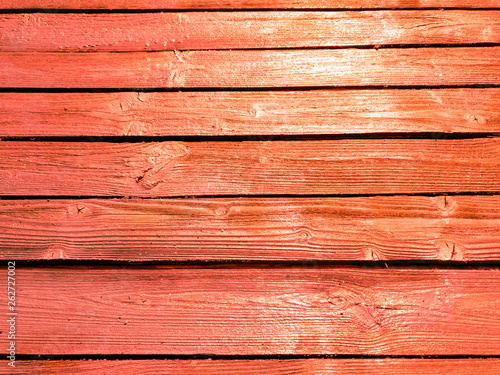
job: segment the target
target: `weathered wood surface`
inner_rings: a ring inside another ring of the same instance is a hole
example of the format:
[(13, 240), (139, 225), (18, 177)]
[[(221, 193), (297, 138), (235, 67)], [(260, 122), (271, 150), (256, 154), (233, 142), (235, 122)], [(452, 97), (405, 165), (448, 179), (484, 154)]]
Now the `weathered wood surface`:
[[(0, 89), (39, 88), (45, 93), (0, 93), (0, 137), (45, 137), (157, 136), (248, 136), (248, 141), (214, 141), (123, 143), (0, 141), (0, 260), (89, 259), (95, 267), (74, 266), (74, 262), (25, 264), (16, 270), (17, 339), (18, 373), (204, 373), (262, 373), (497, 374), (500, 367), (500, 243), (500, 195), (473, 195), (500, 192), (500, 138), (448, 139), (441, 133), (499, 133), (499, 89), (481, 86), (500, 85), (500, 1), (439, 0), (327, 1), (198, 0), (82, 0), (0, 1), (0, 9), (23, 9), (0, 14)], [(193, 361), (26, 361), (31, 357), (62, 355), (94, 355), (268, 355), (275, 360)], [(494, 261), (474, 266), (410, 267), (385, 268), (332, 265), (319, 260), (393, 260)], [(255, 141), (259, 135), (332, 135), (361, 134), (430, 133), (431, 139), (374, 139)], [(149, 13), (39, 13), (34, 8), (97, 9), (155, 9)], [(284, 360), (277, 355), (344, 354), (363, 358)], [(441, 196), (319, 197), (325, 194), (405, 194), (436, 193)], [(189, 265), (103, 263), (98, 260), (149, 261), (198, 261)], [(204, 9), (208, 8), (251, 10), (255, 11), (161, 13), (161, 9)], [(164, 199), (104, 199), (111, 197), (195, 197), (229, 195), (237, 196)], [(205, 260), (234, 261), (239, 264), (195, 266)], [(6, 343), (7, 319), (0, 320), (0, 341)], [(190, 92), (136, 92), (164, 88)], [(33, 199), (29, 196), (67, 196), (63, 199)], [(49, 92), (69, 88), (96, 92)], [(300, 9), (294, 12), (262, 12), (271, 9)], [(493, 359), (469, 359), (465, 356), (497, 356)], [(0, 305), (7, 306), (7, 293), (1, 293)], [(244, 195), (282, 195), (291, 197), (248, 197)], [(12, 373), (4, 361), (0, 373)], [(270, 90), (216, 91), (241, 88)], [(372, 358), (385, 355), (417, 358)], [(419, 356), (452, 356), (421, 360)], [(471, 193), (451, 197), (443, 193)]]
[(0, 9), (128, 9), (271, 9), (305, 9), (309, 8), (344, 9), (400, 8), (426, 8), (430, 7), (439, 8), (500, 8), (500, 0), (381, 0), (337, 0), (333, 1), (325, 0), (277, 0), (273, 1), (265, 0), (153, 0), (146, 1), (140, 0), (15, 0), (0, 0)]
[(0, 195), (123, 196), (161, 196), (284, 194), (369, 194), (467, 192), (500, 192), (500, 138), (476, 138), (471, 139), (363, 139), (339, 140), (218, 142), (214, 141), (192, 142), (108, 143), (76, 142), (0, 142)]
[[(16, 269), (17, 311), (20, 318), (16, 325), (19, 335), (16, 346), (19, 354), (151, 354), (173, 354), (266, 355), (287, 354), (438, 355), (500, 355), (500, 273), (498, 269), (439, 269), (287, 268), (259, 267), (211, 268), (175, 267), (115, 268), (62, 267), (58, 268), (20, 268)], [(7, 318), (0, 321), (0, 330), (6, 334)], [(6, 307), (6, 292), (0, 298)]]
[(6, 52), (0, 53), (0, 87), (39, 88), (230, 88), (338, 86), (415, 86), (500, 84), (500, 47), (464, 47), (457, 48), (359, 49), (263, 50), (134, 52), (56, 53)]
[(426, 11), (315, 12), (220, 12), (117, 14), (0, 14), (0, 51), (18, 52), (29, 51), (47, 52), (60, 51), (150, 51), (168, 50), (274, 48), (363, 46), (370, 45), (460, 44), (475, 43), (500, 43), (500, 11), (468, 11), (458, 10), (446, 11), (432, 10)]
[(417, 197), (396, 196), (361, 198), (272, 198), (138, 200), (134, 199), (36, 200), (2, 200), (0, 207), (0, 258), (33, 260), (42, 259), (94, 259), (140, 261), (165, 260), (300, 260), (312, 265), (311, 260), (444, 260), (483, 261), (500, 260), (500, 196)]
[(482, 89), (363, 90), (326, 90), (259, 92), (170, 92), (66, 93), (0, 93), (0, 137), (63, 136), (156, 136), (241, 135), (346, 134), (366, 133), (415, 132), (479, 133), (500, 132), (500, 88)]
[(399, 375), (403, 373), (410, 375), (440, 375), (444, 374), (457, 375), (497, 375), (500, 367), (500, 360), (495, 358), (485, 359), (409, 359), (388, 358), (384, 359), (310, 359), (270, 360), (118, 360), (76, 360), (72, 361), (52, 359), (48, 361), (16, 361), (16, 371), (9, 371), (5, 361), (0, 361), (0, 374), (18, 374), (41, 375), (45, 374), (62, 375), (72, 374), (81, 375), (107, 375), (111, 373), (118, 373), (124, 375), (134, 375), (138, 374), (149, 375), (163, 374), (176, 375), (190, 375), (194, 374), (215, 375), (225, 374), (230, 375), (239, 375), (243, 374), (254, 375), (270, 374), (277, 375), (295, 375), (299, 374), (318, 375), (336, 374), (373, 375)]

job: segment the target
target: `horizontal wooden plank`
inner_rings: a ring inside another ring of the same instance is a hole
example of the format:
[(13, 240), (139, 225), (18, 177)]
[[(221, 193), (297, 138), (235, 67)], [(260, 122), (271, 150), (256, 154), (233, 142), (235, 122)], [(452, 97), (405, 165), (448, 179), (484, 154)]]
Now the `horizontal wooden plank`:
[(454, 48), (363, 49), (261, 50), (213, 51), (177, 51), (121, 53), (104, 52), (86, 53), (20, 53), (6, 52), (0, 53), (0, 87), (41, 88), (210, 88), (218, 87), (231, 88), (330, 86), (405, 86), (493, 84), (500, 84), (500, 47), (465, 47)]
[(119, 373), (123, 375), (134, 375), (138, 374), (151, 375), (161, 373), (172, 375), (190, 375), (194, 373), (210, 375), (217, 375), (221, 374), (236, 375), (246, 374), (253, 375), (269, 374), (280, 375), (293, 375), (300, 374), (319, 375), (344, 373), (370, 375), (398, 375), (402, 373), (410, 375), (440, 375), (444, 373), (452, 375), (474, 375), (479, 373), (483, 375), (497, 375), (500, 362), (498, 358), (480, 359), (412, 359), (386, 358), (384, 359), (301, 359), (279, 360), (150, 360), (78, 360), (16, 361), (16, 370), (9, 369), (6, 361), (0, 361), (0, 374), (12, 374), (23, 373), (35, 375), (49, 374), (58, 375), (76, 374), (107, 375), (111, 373)]
[[(281, 268), (184, 268), (180, 267), (138, 268), (21, 268), (16, 269), (17, 313), (16, 329), (19, 334), (16, 341), (16, 353), (25, 355), (86, 354), (175, 354), (264, 355), (289, 354), (416, 355), (500, 355), (500, 273), (498, 269), (445, 269)], [(0, 330), (6, 334), (7, 319), (1, 319)], [(1, 293), (0, 302), (7, 307), (6, 293)], [(7, 277), (0, 282), (6, 287)]]
[(500, 192), (500, 138), (446, 139), (364, 139), (311, 141), (185, 142), (119, 143), (65, 142), (0, 142), (0, 195), (129, 196), (158, 196), (284, 194), (368, 194), (464, 192)]
[(396, 196), (361, 198), (271, 198), (142, 200), (128, 199), (42, 200), (2, 200), (0, 207), (0, 227), (1, 259), (35, 260), (40, 259), (95, 259), (141, 261), (164, 260), (302, 260), (308, 265), (313, 265), (312, 260), (442, 260), (486, 261), (500, 260), (500, 196), (417, 197)]
[(432, 10), (428, 11), (312, 12), (219, 12), (116, 14), (0, 14), (0, 51), (19, 52), (31, 51), (40, 52), (67, 51), (145, 51), (211, 49), (279, 48), (298, 47), (332, 47), (370, 45), (395, 45), (491, 43), (500, 43), (500, 11), (495, 11)]
[(278, 0), (272, 1), (264, 0), (150, 0), (146, 2), (142, 0), (26, 0), (18, 0), (14, 2), (10, 0), (0, 0), (0, 9), (288, 9), (301, 9), (314, 8), (341, 9), (402, 8), (424, 8), (428, 7), (445, 8), (500, 8), (500, 0), (483, 0), (479, 2), (475, 0), (337, 0), (333, 2), (326, 0)]
[(132, 92), (106, 93), (0, 93), (0, 137), (67, 136), (131, 136), (268, 135), (384, 133), (396, 132), (466, 133), (500, 132), (500, 88), (485, 89), (373, 90), (327, 90), (259, 92), (163, 92), (142, 93)]

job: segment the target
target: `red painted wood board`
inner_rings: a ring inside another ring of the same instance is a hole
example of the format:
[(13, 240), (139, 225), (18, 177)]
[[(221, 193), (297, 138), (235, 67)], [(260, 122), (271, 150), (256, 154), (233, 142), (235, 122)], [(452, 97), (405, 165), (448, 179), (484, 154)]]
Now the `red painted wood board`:
[[(174, 267), (155, 267), (99, 268), (70, 266), (55, 268), (18, 268), (16, 272), (17, 310), (19, 317), (16, 328), (19, 335), (16, 345), (18, 354), (32, 355), (151, 354), (188, 355), (199, 354), (231, 355), (324, 354), (367, 355), (500, 355), (500, 273), (498, 269), (327, 268), (220, 267), (216, 268)], [(1, 319), (0, 330), (6, 332), (7, 319)], [(1, 306), (6, 306), (6, 293), (0, 295)], [(6, 284), (6, 277), (0, 283)]]
[[(342, 373), (370, 375), (398, 375), (402, 373), (410, 375), (419, 375), (424, 373), (428, 375), (475, 375), (479, 373), (483, 375), (497, 375), (500, 364), (500, 360), (495, 358), (485, 359), (405, 359), (395, 358), (373, 359), (315, 359), (267, 360), (98, 360), (63, 360), (33, 361), (25, 360), (16, 362), (17, 373), (25, 373), (35, 375), (66, 375), (70, 373), (77, 375), (107, 375), (111, 373), (118, 373), (124, 375), (134, 375), (138, 374), (149, 375), (163, 374), (176, 375), (190, 375), (194, 374), (215, 375), (223, 374), (232, 375), (239, 375), (243, 374), (256, 375), (268, 374), (281, 375), (306, 374), (311, 375), (342, 374)], [(6, 366), (5, 362), (0, 361), (0, 374), (8, 374), (5, 370)]]
[(500, 88), (485, 89), (331, 90), (249, 92), (128, 92), (106, 93), (0, 93), (0, 137), (68, 136), (165, 136), (288, 135), (317, 134), (406, 133), (435, 132), (437, 137), (446, 137), (437, 133), (475, 133), (500, 132)]
[(277, 0), (273, 1), (265, 0), (153, 0), (146, 1), (138, 0), (20, 0), (14, 2), (9, 0), (0, 0), (0, 9), (124, 9), (245, 9), (305, 9), (309, 8), (344, 9), (399, 8), (473, 8), (500, 8), (500, 0), (484, 0), (480, 1), (472, 0), (335, 0), (334, 2), (326, 0)]
[(202, 260), (237, 261), (298, 261), (310, 266), (317, 260), (365, 261), (382, 260), (500, 261), (500, 196), (442, 196), (438, 197), (394, 196), (389, 197), (335, 198), (240, 198), (208, 199), (92, 199), (36, 200), (2, 200), (0, 207), (0, 227), (1, 259), (20, 259), (29, 260), (52, 259), (150, 261), (198, 261)]
[(200, 88), (316, 87), (325, 86), (339, 87), (352, 86), (431, 86), (454, 85), (487, 85), (500, 83), (500, 47), (435, 48), (382, 49), (284, 50), (184, 51), (113, 53), (109, 52), (81, 53), (21, 53), (6, 52), (0, 53), (0, 88)]
[(422, 11), (317, 12), (219, 12), (165, 13), (61, 14), (33, 13), (0, 15), (0, 51), (16, 52), (105, 51), (143, 51), (217, 49), (298, 48), (380, 45), (459, 44), (500, 43), (500, 11), (428, 10)]
[(500, 140), (496, 138), (473, 138), (467, 139), (369, 139), (228, 142), (224, 141), (125, 143), (61, 142), (0, 142), (0, 194), (7, 196), (139, 196), (148, 197), (205, 195), (252, 195), (371, 194), (447, 193), (500, 192)]

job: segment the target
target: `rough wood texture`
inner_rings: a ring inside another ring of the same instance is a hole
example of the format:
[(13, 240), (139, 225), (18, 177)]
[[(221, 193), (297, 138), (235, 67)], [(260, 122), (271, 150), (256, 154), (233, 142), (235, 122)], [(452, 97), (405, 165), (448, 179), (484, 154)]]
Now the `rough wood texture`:
[(92, 199), (82, 200), (28, 200), (2, 201), (0, 207), (0, 227), (1, 259), (95, 259), (141, 261), (164, 260), (302, 260), (312, 266), (311, 260), (448, 260), (481, 261), (500, 260), (500, 196), (416, 197), (396, 197), (346, 198), (274, 198), (139, 200)]
[[(500, 0), (381, 0), (319, 0), (264, 2), (260, 0), (82, 0), (0, 1), (0, 92), (0, 137), (85, 137), (91, 141), (103, 136), (177, 136), (179, 141), (137, 143), (138, 137), (124, 142), (35, 142), (11, 139), (0, 142), (0, 259), (18, 260), (16, 275), (17, 341), (18, 373), (110, 373), (237, 374), (416, 373), (497, 374), (500, 367), (500, 140), (500, 127)], [(29, 361), (30, 357), (46, 359), (110, 355), (114, 358), (193, 358), (200, 353), (270, 359), (250, 361), (169, 360), (119, 361)], [(256, 142), (260, 135), (340, 135), (382, 133), (379, 137), (308, 137)], [(149, 9), (154, 12), (89, 12), (84, 8)], [(8, 319), (0, 319), (0, 347), (7, 348)], [(220, 8), (219, 12), (180, 12), (173, 9)], [(229, 139), (182, 138), (183, 136), (243, 136)], [(415, 267), (385, 260), (417, 260)], [(451, 132), (475, 134), (474, 138), (442, 135)], [(46, 14), (34, 8), (68, 8)], [(57, 262), (19, 262), (19, 260), (61, 259)], [(401, 195), (413, 193), (437, 193), (438, 197)], [(0, 293), (0, 305), (7, 307), (7, 293)], [(293, 11), (265, 12), (269, 9), (301, 8)], [(368, 260), (362, 267), (352, 266), (353, 260)], [(430, 133), (417, 135), (397, 137), (394, 133)], [(11, 372), (3, 361), (0, 373)], [(488, 261), (470, 265), (458, 261)], [(319, 260), (350, 261), (333, 264)], [(141, 265), (125, 261), (152, 261)], [(0, 280), (5, 292), (7, 277)], [(469, 193), (451, 197), (445, 193)]]
[(500, 192), (500, 138), (477, 138), (452, 140), (420, 139), (365, 139), (312, 141), (184, 142), (117, 143), (17, 142), (0, 142), (0, 195), (125, 196), (152, 196), (290, 194), (358, 194), (448, 192)]
[(0, 51), (18, 52), (27, 51), (49, 52), (56, 51), (151, 51), (168, 50), (274, 48), (297, 47), (328, 47), (374, 45), (500, 43), (500, 11), (445, 11), (433, 10), (429, 11), (310, 12), (222, 12), (118, 14), (0, 14)]
[(444, 8), (500, 8), (500, 0), (381, 0), (337, 0), (333, 1), (325, 0), (277, 0), (273, 1), (265, 0), (140, 0), (15, 0), (0, 0), (0, 8), (5, 9), (130, 9), (288, 9), (301, 9), (314, 8), (339, 9), (404, 8), (425, 8), (429, 7)]
[(97, 52), (93, 53), (20, 53), (6, 52), (0, 53), (0, 87), (53, 88), (205, 88), (337, 86), (399, 86), (416, 85), (421, 86), (487, 84), (500, 84), (500, 47), (465, 47), (461, 48), (417, 48), (399, 49), (269, 50), (136, 52), (130, 53)]
[(383, 133), (396, 132), (477, 132), (500, 132), (500, 88), (484, 89), (386, 90), (327, 90), (259, 92), (165, 92), (143, 93), (131, 92), (109, 93), (0, 93), (0, 137), (62, 136), (161, 136), (323, 134)]
[(403, 373), (409, 375), (440, 375), (444, 374), (455, 375), (498, 375), (500, 359), (389, 359), (304, 359), (282, 360), (153, 360), (122, 360), (118, 361), (102, 360), (87, 361), (83, 360), (67, 361), (62, 360), (36, 361), (16, 361), (16, 372), (5, 372), (7, 366), (5, 361), (0, 361), (0, 374), (21, 374), (40, 375), (44, 374), (59, 375), (73, 374), (78, 375), (107, 375), (111, 374), (132, 375), (140, 374), (145, 375), (167, 374), (172, 375), (190, 375), (194, 374), (213, 375), (225, 374), (230, 375), (260, 375), (264, 374), (283, 375), (296, 375), (300, 374), (317, 375), (337, 374), (372, 375), (399, 375)]
[[(17, 311), (22, 318), (17, 321), (18, 340), (16, 346), (19, 354), (186, 354), (252, 355), (301, 354), (426, 355), (500, 355), (500, 270), (440, 269), (287, 268), (184, 268), (180, 267), (138, 268), (68, 268), (20, 268), (16, 269)], [(1, 319), (0, 330), (6, 335), (7, 319)], [(6, 307), (6, 293), (2, 293), (0, 301)]]

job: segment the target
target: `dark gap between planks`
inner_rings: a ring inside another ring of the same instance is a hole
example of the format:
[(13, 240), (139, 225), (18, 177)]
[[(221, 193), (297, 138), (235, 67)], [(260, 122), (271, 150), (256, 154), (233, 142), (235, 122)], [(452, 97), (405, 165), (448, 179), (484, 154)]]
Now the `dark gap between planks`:
[(72, 269), (76, 268), (91, 269), (145, 269), (168, 268), (179, 269), (192, 268), (215, 269), (295, 269), (299, 268), (306, 269), (340, 269), (344, 268), (375, 269), (459, 269), (469, 269), (473, 270), (488, 269), (500, 269), (500, 260), (490, 261), (463, 261), (441, 260), (387, 260), (369, 261), (315, 260), (281, 261), (229, 260), (196, 260), (176, 261), (169, 260), (139, 261), (117, 260), (76, 260), (60, 259), (22, 260), (10, 259), (16, 262), (16, 268), (59, 269)]
[(470, 192), (442, 192), (420, 193), (388, 193), (366, 194), (276, 194), (263, 194), (237, 195), (231, 194), (205, 195), (155, 196), (146, 196), (142, 197), (126, 196), (118, 196), (80, 195), (14, 195), (0, 195), (0, 200), (42, 200), (91, 199), (133, 199), (137, 200), (154, 199), (156, 200), (195, 199), (246, 198), (356, 198), (380, 196), (392, 197), (395, 196), (418, 196), (425, 197), (448, 196), (489, 196), (500, 195), (500, 192), (485, 192), (481, 191), (477, 192), (472, 191)]
[(161, 87), (157, 88), (144, 88), (140, 89), (136, 88), (45, 88), (47, 87), (32, 88), (6, 87), (0, 88), (0, 93), (102, 93), (125, 92), (233, 92), (237, 91), (248, 92), (289, 91), (306, 91), (329, 90), (345, 91), (348, 90), (413, 90), (440, 89), (462, 89), (466, 88), (475, 89), (499, 88), (500, 84), (469, 84), (465, 85), (390, 85), (342, 86), (305, 86), (283, 87), (221, 87), (187, 87), (165, 88)]
[(500, 136), (500, 133), (447, 133), (443, 132), (401, 133), (392, 132), (390, 133), (370, 133), (336, 134), (279, 135), (267, 134), (231, 135), (205, 136), (101, 136), (73, 136), (69, 137), (63, 136), (33, 137), (0, 137), (0, 141), (13, 142), (25, 142), (27, 141), (48, 142), (111, 143), (133, 143), (177, 141), (188, 142), (245, 142), (268, 141), (286, 141), (329, 140), (364, 139), (426, 139), (447, 140), (485, 138), (494, 138)]
[[(285, 360), (308, 359), (409, 359), (477, 359), (500, 358), (500, 355), (490, 355), (486, 356), (474, 355), (452, 355), (430, 356), (404, 355), (341, 355), (325, 355), (321, 354), (299, 355), (288, 355), (284, 354), (270, 355), (215, 355), (207, 354), (185, 355), (129, 355), (125, 354), (117, 355), (31, 355), (21, 354), (15, 356), (20, 360), (111, 360), (150, 360), (154, 359), (159, 360), (256, 360)], [(6, 359), (6, 355), (3, 355), (0, 360)]]
[(89, 54), (100, 53), (115, 54), (144, 53), (156, 53), (169, 51), (184, 52), (222, 51), (266, 51), (313, 50), (335, 50), (356, 49), (360, 49), (364, 50), (369, 49), (399, 49), (432, 48), (461, 48), (480, 47), (484, 48), (500, 46), (500, 43), (481, 42), (475, 43), (451, 43), (447, 44), (439, 43), (434, 44), (430, 43), (420, 44), (388, 44), (366, 45), (325, 46), (276, 47), (268, 48), (214, 48), (202, 49), (198, 48), (188, 49), (172, 49), (168, 48), (155, 50), (138, 50), (108, 51), (93, 51), (89, 50), (77, 51), (33, 51), (32, 54), (41, 53), (80, 54)]

